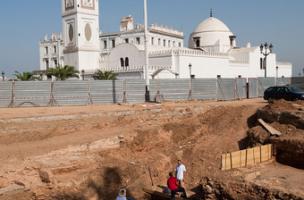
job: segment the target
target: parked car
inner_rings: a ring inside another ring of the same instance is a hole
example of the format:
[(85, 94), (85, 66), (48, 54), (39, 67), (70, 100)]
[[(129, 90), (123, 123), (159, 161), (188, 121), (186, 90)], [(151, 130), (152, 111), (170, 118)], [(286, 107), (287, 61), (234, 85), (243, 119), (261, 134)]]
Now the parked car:
[(285, 86), (276, 86), (270, 87), (264, 91), (264, 98), (265, 100), (276, 99), (284, 99), (289, 101), (298, 100), (304, 100), (304, 90), (301, 89), (295, 86), (289, 85)]

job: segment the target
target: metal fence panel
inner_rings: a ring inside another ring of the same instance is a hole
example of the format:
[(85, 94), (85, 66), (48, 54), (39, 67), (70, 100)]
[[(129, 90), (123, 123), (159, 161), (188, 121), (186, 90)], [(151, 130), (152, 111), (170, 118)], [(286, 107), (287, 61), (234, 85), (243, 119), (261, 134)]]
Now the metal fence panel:
[(258, 98), (259, 96), (258, 81), (258, 79), (256, 78), (250, 78), (248, 79), (249, 89), (249, 98)]
[(90, 103), (88, 90), (89, 92), (89, 85), (87, 81), (58, 81), (54, 82), (54, 88), (53, 92), (55, 101), (57, 105), (61, 106), (66, 105), (86, 105)]
[(294, 85), (295, 85), (303, 89), (304, 89), (304, 77), (295, 77), (291, 78), (291, 84)]
[(193, 79), (192, 84), (192, 97), (193, 99), (204, 100), (216, 99), (216, 79)]
[(90, 91), (91, 99), (93, 104), (105, 104), (116, 103), (119, 98), (119, 94), (117, 94), (116, 87), (116, 82), (115, 82), (111, 80), (100, 80), (96, 81), (90, 81), (89, 84), (88, 82)]
[(51, 82), (47, 81), (17, 81), (15, 82), (15, 86), (14, 95), (15, 93), (14, 106), (20, 107), (18, 106), (47, 106), (50, 98), (50, 90)]
[(275, 78), (271, 77), (267, 78), (258, 78), (258, 95), (259, 97), (263, 97), (264, 96), (264, 92), (267, 88), (275, 85)]
[(234, 100), (236, 97), (236, 81), (235, 79), (231, 79), (219, 78), (217, 80), (217, 99), (220, 100)]
[(244, 99), (247, 98), (247, 80), (244, 78), (237, 78), (236, 81), (236, 98), (240, 99)]
[(0, 83), (0, 107), (8, 107), (11, 101), (12, 91), (12, 82), (2, 81)]
[(277, 78), (277, 85), (287, 85), (291, 84), (291, 78)]
[(124, 89), (126, 92), (126, 102), (129, 103), (144, 103), (145, 101), (145, 80), (125, 80), (123, 84), (124, 84)]
[(151, 80), (150, 85), (150, 98), (151, 100), (155, 100), (158, 90), (163, 100), (169, 100), (173, 101), (180, 100), (187, 100), (189, 97), (189, 95), (190, 79), (159, 79), (155, 80)]

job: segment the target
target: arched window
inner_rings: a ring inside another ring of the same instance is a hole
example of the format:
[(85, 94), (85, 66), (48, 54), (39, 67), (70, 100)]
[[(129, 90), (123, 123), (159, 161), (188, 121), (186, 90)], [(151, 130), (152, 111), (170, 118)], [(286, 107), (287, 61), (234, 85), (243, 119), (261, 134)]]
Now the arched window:
[(200, 38), (198, 37), (194, 37), (196, 38), (193, 38), (195, 43), (195, 47), (198, 48), (200, 47)]
[(124, 59), (122, 58), (120, 58), (121, 67), (124, 67), (125, 66)]
[(129, 58), (127, 56), (125, 59), (125, 66), (128, 67), (129, 67)]

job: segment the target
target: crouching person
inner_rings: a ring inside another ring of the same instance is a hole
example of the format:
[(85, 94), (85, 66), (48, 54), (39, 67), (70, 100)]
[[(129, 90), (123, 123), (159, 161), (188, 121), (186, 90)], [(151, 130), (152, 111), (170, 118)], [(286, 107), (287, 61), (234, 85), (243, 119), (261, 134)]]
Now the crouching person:
[(169, 177), (167, 181), (167, 185), (171, 192), (171, 200), (175, 200), (175, 197), (178, 192), (181, 192), (183, 198), (187, 198), (187, 196), (184, 188), (180, 186), (179, 187), (178, 180), (177, 181), (176, 177), (174, 177), (173, 172), (170, 172), (169, 175)]

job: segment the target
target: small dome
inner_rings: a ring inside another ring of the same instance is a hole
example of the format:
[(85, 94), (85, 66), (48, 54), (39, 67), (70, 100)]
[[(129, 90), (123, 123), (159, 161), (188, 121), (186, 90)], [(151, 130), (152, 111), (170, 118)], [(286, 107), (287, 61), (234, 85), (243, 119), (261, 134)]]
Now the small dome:
[(220, 20), (216, 18), (212, 17), (210, 17), (199, 24), (195, 30), (194, 33), (209, 32), (230, 32), (230, 29)]
[(199, 24), (191, 35), (189, 39), (189, 47), (192, 48), (201, 48), (209, 52), (218, 52), (225, 53), (230, 49), (232, 48), (233, 44), (230, 37), (235, 35), (230, 31), (230, 30), (222, 21), (218, 19), (213, 17), (209, 17), (209, 18), (203, 21)]

